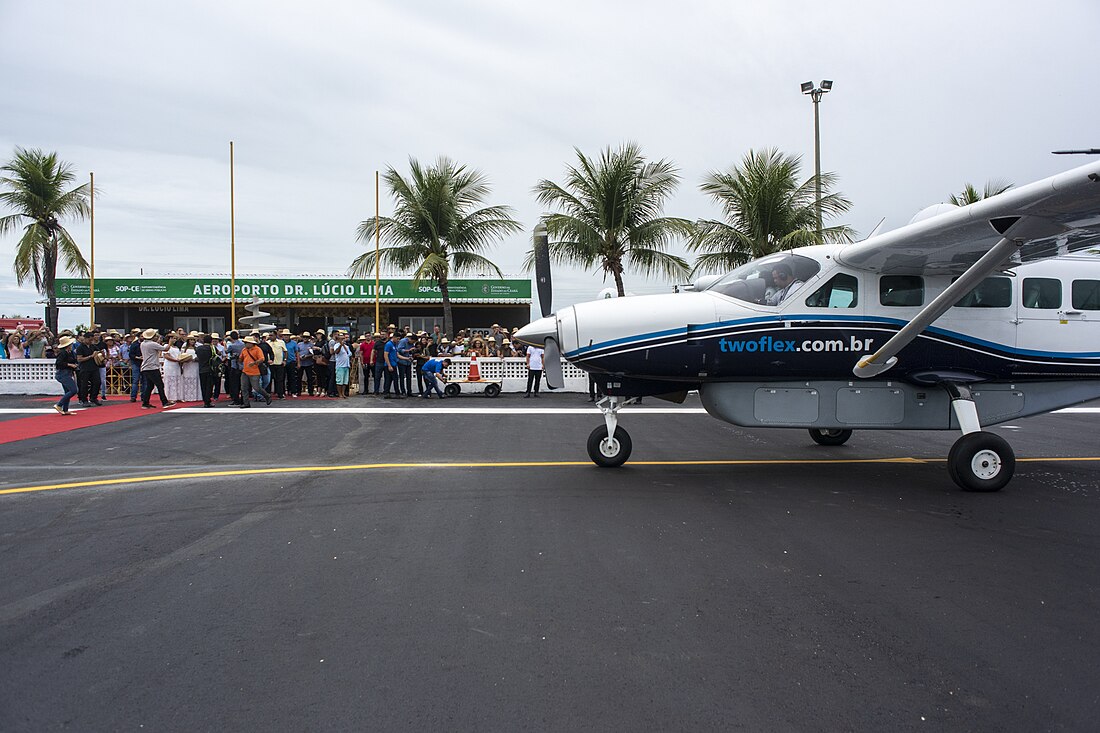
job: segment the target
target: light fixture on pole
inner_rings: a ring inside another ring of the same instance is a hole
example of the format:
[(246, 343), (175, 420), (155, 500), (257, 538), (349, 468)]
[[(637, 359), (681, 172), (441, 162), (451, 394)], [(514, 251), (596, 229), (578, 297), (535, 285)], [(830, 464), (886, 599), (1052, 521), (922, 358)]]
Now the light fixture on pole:
[(823, 80), (819, 87), (815, 87), (812, 81), (801, 83), (801, 93), (810, 95), (814, 106), (815, 156), (816, 221), (817, 225), (817, 235), (819, 242), (822, 241), (821, 183), (820, 140), (819, 105), (822, 95), (829, 92), (834, 84), (831, 80)]

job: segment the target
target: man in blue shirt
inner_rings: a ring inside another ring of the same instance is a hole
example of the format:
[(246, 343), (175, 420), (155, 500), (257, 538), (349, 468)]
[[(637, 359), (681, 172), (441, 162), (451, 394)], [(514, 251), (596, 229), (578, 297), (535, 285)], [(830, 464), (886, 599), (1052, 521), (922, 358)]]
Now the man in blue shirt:
[[(399, 366), (401, 359), (398, 350), (399, 334), (392, 333), (384, 351), (385, 373), (384, 399), (399, 398), (405, 398), (400, 385), (399, 374)], [(391, 386), (393, 390), (391, 395)]]
[(298, 342), (295, 335), (290, 332), (289, 329), (283, 329), (278, 333), (285, 345), (287, 351), (286, 372), (286, 389), (291, 397), (298, 397), (300, 393), (300, 384), (297, 364)]
[(424, 388), (420, 396), (424, 398), (430, 399), (433, 387), (441, 400), (445, 398), (443, 391), (440, 388), (437, 380), (447, 381), (443, 371), (452, 363), (449, 358), (438, 359), (434, 358), (428, 360), (423, 366), (421, 370), (424, 384)]

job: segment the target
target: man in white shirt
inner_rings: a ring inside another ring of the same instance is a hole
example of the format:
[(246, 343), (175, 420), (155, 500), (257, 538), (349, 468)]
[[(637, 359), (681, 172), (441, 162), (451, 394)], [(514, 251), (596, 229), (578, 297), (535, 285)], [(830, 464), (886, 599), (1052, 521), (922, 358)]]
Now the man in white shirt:
[(786, 263), (778, 263), (773, 268), (771, 274), (775, 289), (766, 299), (766, 304), (773, 306), (778, 305), (785, 300), (787, 296), (803, 284), (801, 280), (796, 280), (791, 269)]
[(533, 394), (536, 399), (539, 395), (539, 389), (542, 375), (544, 350), (542, 347), (534, 346), (528, 346), (526, 354), (526, 362), (528, 369), (528, 377), (525, 398), (531, 397)]
[(176, 339), (174, 334), (170, 335), (168, 344), (160, 344), (160, 334), (154, 329), (148, 329), (142, 333), (141, 352), (141, 369), (143, 382), (142, 399), (141, 407), (145, 409), (156, 409), (150, 402), (152, 394), (155, 387), (164, 408), (176, 404), (167, 399), (161, 372), (161, 354), (169, 349)]

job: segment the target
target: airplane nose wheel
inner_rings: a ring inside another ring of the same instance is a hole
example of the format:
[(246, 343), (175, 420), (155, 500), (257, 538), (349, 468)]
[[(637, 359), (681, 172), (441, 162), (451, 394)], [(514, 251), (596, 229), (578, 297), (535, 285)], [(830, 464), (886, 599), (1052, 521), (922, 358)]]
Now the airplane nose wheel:
[(603, 467), (616, 467), (625, 463), (631, 453), (632, 445), (629, 434), (619, 426), (615, 428), (613, 437), (609, 438), (606, 426), (600, 426), (590, 434), (587, 444), (587, 449), (591, 460), (597, 465)]
[(985, 492), (998, 491), (1006, 485), (1013, 475), (1015, 464), (1014, 453), (1008, 443), (998, 435), (982, 431), (964, 435), (952, 446), (948, 459), (948, 470), (955, 483), (966, 491)]

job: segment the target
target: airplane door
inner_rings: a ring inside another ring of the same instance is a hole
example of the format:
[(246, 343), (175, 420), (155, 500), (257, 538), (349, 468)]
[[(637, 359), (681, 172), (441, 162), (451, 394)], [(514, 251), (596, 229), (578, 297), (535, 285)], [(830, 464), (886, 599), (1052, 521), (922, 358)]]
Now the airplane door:
[(700, 331), (701, 327), (697, 324), (688, 324), (687, 331), (687, 340), (683, 351), (684, 359), (683, 367), (685, 376), (691, 377), (700, 376), (707, 376), (708, 372), (707, 367), (706, 338)]
[(1056, 277), (1025, 276), (1021, 278), (1017, 315), (1018, 321), (1017, 348), (1027, 351), (1062, 353), (1095, 350), (1089, 346), (1100, 342), (1100, 281), (1087, 279), (1064, 279)]
[(1016, 348), (1026, 351), (1061, 352), (1075, 349), (1085, 343), (1079, 340), (1086, 336), (1080, 327), (1085, 325), (1085, 312), (1070, 306), (1066, 284), (1058, 277), (1025, 276), (1020, 278), (1020, 296), (1016, 303)]

